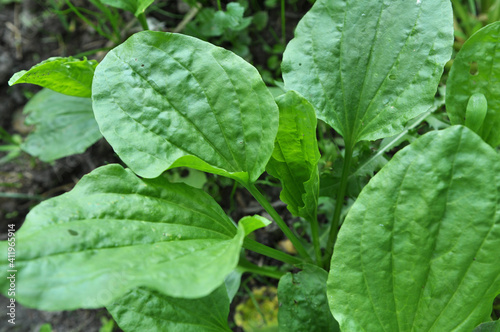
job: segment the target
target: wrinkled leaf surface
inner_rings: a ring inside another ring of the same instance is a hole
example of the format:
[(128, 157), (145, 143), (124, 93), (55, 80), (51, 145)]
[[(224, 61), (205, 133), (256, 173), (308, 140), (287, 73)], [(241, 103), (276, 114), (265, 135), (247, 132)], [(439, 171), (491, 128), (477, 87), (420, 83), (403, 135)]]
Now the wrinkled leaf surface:
[(286, 88), (298, 91), (313, 104), (319, 118), (329, 124), (351, 144), (361, 140), (373, 140), (394, 135), (401, 131), (406, 121), (425, 111), (432, 105), (435, 92), (445, 64), (451, 56), (453, 37), (452, 10), (450, 1), (434, 1), (418, 0), (410, 1), (318, 0), (300, 22), (296, 30), (295, 38), (289, 43), (285, 52), (282, 67)]
[(305, 265), (303, 271), (296, 274), (288, 273), (280, 279), (278, 290), (278, 297), (280, 304), (280, 308), (278, 312), (278, 319), (280, 331), (299, 332), (299, 331), (322, 332), (340, 332), (338, 324), (329, 312), (326, 290), (326, 285), (328, 274), (325, 270), (313, 265)]
[(279, 127), (272, 156), (266, 168), (267, 172), (281, 181), (283, 189), (280, 196), (281, 200), (286, 203), (290, 212), (296, 216), (300, 216), (309, 221), (316, 220), (319, 189), (319, 178), (317, 165), (320, 158), (316, 136), (316, 128), (317, 122), (314, 110), (310, 103), (294, 91), (290, 91), (276, 99), (280, 112)]
[(231, 177), (247, 182), (254, 182), (263, 172), (272, 152), (278, 125), (278, 108), (255, 68), (231, 52), (188, 36), (149, 31), (136, 34), (109, 53), (97, 69), (93, 87), (93, 105), (96, 119), (104, 136), (132, 170), (143, 177), (156, 177), (168, 168), (184, 166)]
[(490, 316), (492, 300), (500, 291), (500, 162), (498, 154), (469, 129), (461, 126), (454, 126), (442, 131), (429, 133), (396, 154), (388, 164), (369, 182), (351, 208), (339, 233), (333, 257), (327, 286), (330, 307), (343, 331), (471, 331)]
[[(109, 165), (97, 169), (82, 179), (71, 192), (44, 202), (30, 212), (24, 225), (16, 234), (16, 262), (19, 273), (16, 281), (18, 301), (22, 304), (44, 310), (56, 310), (82, 308), (97, 308), (109, 304), (130, 290), (138, 287), (145, 286), (169, 296), (192, 298), (206, 296), (223, 283), (225, 278), (237, 265), (244, 233), (242, 228), (237, 229), (213, 199), (203, 191), (183, 184), (170, 183), (163, 179), (141, 180), (130, 171), (118, 165)], [(2, 293), (8, 288), (7, 278), (0, 282)], [(7, 244), (4, 240), (0, 246), (5, 253)], [(7, 270), (6, 262), (1, 268)]]

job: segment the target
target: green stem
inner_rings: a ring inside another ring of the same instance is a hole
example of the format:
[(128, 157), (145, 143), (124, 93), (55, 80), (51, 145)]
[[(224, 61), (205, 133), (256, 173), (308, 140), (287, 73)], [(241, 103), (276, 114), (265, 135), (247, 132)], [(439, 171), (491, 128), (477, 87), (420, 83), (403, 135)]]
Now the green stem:
[(263, 266), (263, 267), (258, 266), (250, 262), (243, 258), (240, 258), (237, 269), (242, 272), (254, 273), (260, 275), (265, 276), (276, 279), (280, 279), (285, 273), (284, 272), (273, 269), (270, 267)]
[(347, 141), (346, 141), (344, 161), (342, 172), (342, 176), (339, 188), (336, 199), (336, 204), (333, 217), (332, 219), (330, 231), (326, 247), (325, 256), (325, 264), (328, 269), (331, 257), (333, 253), (334, 244), (335, 244), (337, 236), (341, 213), (344, 203), (344, 199), (347, 187), (354, 146), (354, 145)]
[(254, 184), (248, 184), (242, 183), (246, 188), (261, 205), (273, 219), (284, 233), (287, 237), (292, 243), (301, 257), (309, 259), (311, 258), (305, 249), (300, 241), (290, 229), (277, 212), (272, 206), (269, 202), (260, 192)]
[(471, 12), (474, 16), (477, 16), (476, 4), (474, 0), (469, 0), (469, 5)]
[(323, 267), (322, 257), (320, 244), (319, 235), (319, 225), (317, 217), (314, 218), (314, 219), (310, 221), (311, 229), (311, 235), (314, 248), (315, 256), (318, 266)]
[(290, 255), (262, 244), (254, 240), (250, 239), (246, 237), (244, 240), (243, 245), (244, 248), (266, 256), (292, 265), (302, 264), (303, 260), (299, 258)]
[(217, 4), (219, 12), (220, 11), (222, 11), (221, 1), (219, 0), (217, 0)]
[(147, 22), (146, 17), (144, 13), (141, 13), (137, 18), (139, 21), (144, 31), (145, 30), (149, 30), (149, 27)]

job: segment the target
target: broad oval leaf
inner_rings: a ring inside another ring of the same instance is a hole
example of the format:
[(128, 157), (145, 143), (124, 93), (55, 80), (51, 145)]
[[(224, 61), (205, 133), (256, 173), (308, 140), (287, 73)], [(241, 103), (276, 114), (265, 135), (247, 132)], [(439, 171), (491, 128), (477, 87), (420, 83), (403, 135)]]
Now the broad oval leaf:
[(316, 136), (316, 128), (317, 122), (314, 110), (310, 103), (294, 91), (290, 91), (276, 98), (280, 113), (278, 133), (276, 137), (275, 146), (272, 156), (266, 168), (267, 172), (281, 181), (283, 189), (280, 195), (281, 200), (286, 203), (291, 213), (304, 218), (310, 222), (316, 220), (319, 190), (318, 162), (320, 158)]
[(447, 82), (446, 95), (446, 109), (449, 117), (452, 124), (465, 124), (467, 104), (472, 96), (479, 93), (485, 95), (487, 102), (487, 113), (482, 125), (477, 132), (486, 142), (494, 147), (500, 145), (500, 68), (498, 64), (500, 61), (500, 54), (497, 50), (500, 39), (500, 22), (495, 22), (483, 28), (470, 37), (464, 44), (454, 60)]
[(125, 10), (133, 13), (136, 17), (143, 13), (155, 0), (101, 0), (101, 2), (107, 5)]
[[(84, 177), (71, 192), (44, 202), (30, 212), (24, 225), (16, 234), (16, 265), (19, 272), (16, 282), (16, 299), (25, 305), (44, 310), (56, 310), (82, 308), (95, 308), (107, 305), (134, 288), (145, 286), (169, 296), (191, 298), (206, 296), (223, 283), (226, 276), (236, 267), (244, 235), (243, 227), (237, 229), (213, 199), (201, 190), (177, 183), (170, 183), (163, 179), (141, 180), (130, 171), (118, 165), (109, 165), (97, 169)], [(5, 279), (0, 282), (1, 291), (5, 293), (9, 282)], [(4, 240), (0, 246), (5, 253), (7, 244)], [(6, 263), (2, 263), (2, 269), (7, 270)]]
[(197, 299), (187, 299), (168, 297), (158, 292), (143, 288), (134, 289), (123, 296), (106, 307), (121, 328), (125, 331), (142, 331), (155, 332), (172, 331), (195, 332), (212, 332), (231, 331), (228, 326), (229, 300), (225, 286), (221, 286), (208, 295)]
[(465, 120), (465, 126), (477, 133), (484, 122), (487, 112), (488, 106), (486, 98), (482, 93), (476, 93), (471, 96), (467, 104)]
[(305, 331), (312, 332), (340, 332), (339, 326), (329, 311), (326, 290), (326, 285), (328, 274), (325, 270), (313, 265), (305, 264), (303, 271), (296, 274), (288, 273), (280, 279), (278, 287), (278, 299), (280, 303), (280, 308), (278, 312), (278, 319), (280, 331), (295, 332), (293, 331), (301, 332)]
[(97, 68), (93, 88), (93, 105), (96, 119), (104, 136), (130, 168), (142, 177), (153, 178), (172, 167), (185, 166), (230, 177), (247, 182), (254, 182), (263, 172), (272, 152), (278, 125), (278, 108), (255, 68), (229, 51), (191, 37), (175, 34), (148, 31), (138, 33), (110, 52)]
[(349, 212), (339, 234), (332, 260), (327, 287), (331, 311), (339, 323), (342, 331), (471, 331), (489, 316), (493, 300), (500, 290), (500, 156), (471, 131), (463, 126), (454, 126), (442, 131), (428, 133), (395, 155), (392, 159), (366, 186)]
[(12, 76), (8, 83), (10, 86), (21, 83), (29, 83), (38, 85), (66, 95), (81, 97), (91, 97), (91, 88), (94, 72), (98, 61), (85, 59), (81, 60), (70, 57), (65, 58), (59, 57), (53, 57), (41, 62), (30, 69), (28, 71), (24, 70), (17, 73)]
[(92, 109), (92, 102), (90, 98), (75, 97), (61, 94), (48, 89), (44, 89), (35, 95), (26, 105), (23, 112), (27, 115), (26, 124), (35, 126), (35, 131), (29, 134), (21, 146), (23, 150), (32, 155), (38, 157), (42, 160), (48, 162), (67, 156), (84, 152), (88, 147), (98, 141), (102, 136), (96, 123)]
[(284, 54), (282, 68), (286, 88), (298, 91), (313, 104), (319, 118), (333, 127), (350, 145), (362, 140), (373, 140), (394, 135), (401, 131), (406, 121), (425, 111), (432, 105), (435, 92), (445, 64), (451, 56), (453, 39), (452, 9), (450, 1), (415, 0), (411, 1), (318, 0), (297, 26), (295, 38), (288, 45)]

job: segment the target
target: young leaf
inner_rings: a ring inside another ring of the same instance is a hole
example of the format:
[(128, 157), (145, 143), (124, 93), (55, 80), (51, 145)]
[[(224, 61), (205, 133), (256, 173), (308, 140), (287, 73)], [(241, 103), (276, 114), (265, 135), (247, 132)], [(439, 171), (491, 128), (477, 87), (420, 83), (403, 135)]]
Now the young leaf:
[(155, 0), (99, 0), (104, 4), (131, 12), (137, 17), (145, 11)]
[(255, 215), (253, 216), (246, 216), (241, 219), (240, 218), (239, 224), (242, 224), (244, 228), (245, 232), (245, 236), (249, 235), (251, 233), (256, 230), (267, 226), (271, 224), (271, 220), (270, 220), (259, 215)]
[(169, 168), (185, 166), (234, 178), (246, 182), (254, 182), (263, 172), (272, 152), (278, 125), (278, 108), (255, 68), (231, 52), (188, 36), (167, 33), (146, 31), (136, 34), (109, 53), (97, 69), (93, 87), (93, 105), (96, 119), (104, 136), (130, 168), (141, 176), (149, 178), (156, 177)]
[(484, 122), (487, 112), (488, 107), (486, 97), (480, 93), (476, 93), (471, 96), (467, 104), (465, 120), (465, 126), (477, 133)]
[(158, 292), (144, 288), (138, 288), (130, 291), (112, 304), (106, 307), (121, 328), (126, 331), (146, 331), (151, 332), (160, 331), (209, 332), (231, 331), (228, 326), (229, 302), (225, 286), (220, 286), (209, 295), (198, 299), (185, 299), (168, 297)]
[(78, 97), (91, 97), (91, 89), (92, 81), (95, 69), (98, 63), (94, 60), (81, 60), (70, 57), (65, 58), (57, 57), (53, 57), (41, 62), (30, 69), (28, 71), (24, 70), (17, 73), (12, 76), (8, 83), (10, 86), (21, 83), (29, 83), (38, 85), (66, 95)]
[(316, 136), (316, 126), (317, 122), (314, 110), (310, 103), (294, 91), (290, 91), (276, 99), (280, 112), (279, 127), (272, 156), (266, 168), (267, 172), (281, 181), (283, 189), (280, 196), (282, 201), (288, 204), (288, 208), (293, 215), (302, 217), (311, 222), (316, 220), (319, 187), (318, 162), (320, 158)]
[(340, 331), (338, 324), (329, 312), (326, 290), (326, 284), (328, 276), (326, 271), (316, 266), (307, 264), (302, 271), (296, 274), (288, 273), (280, 279), (278, 287), (278, 297), (280, 304), (280, 308), (278, 312), (278, 319), (280, 331), (295, 332), (309, 331), (314, 332), (335, 332)]
[(463, 126), (453, 126), (445, 130), (428, 133), (398, 153), (366, 186), (350, 210), (340, 231), (332, 260), (327, 289), (332, 312), (344, 331), (470, 331), (489, 316), (493, 300), (500, 291), (500, 201), (500, 156), (471, 131)]
[(406, 121), (426, 111), (432, 104), (434, 95), (445, 64), (451, 56), (453, 39), (452, 9), (450, 1), (428, 1), (424, 0), (400, 1), (318, 0), (297, 26), (295, 38), (288, 45), (284, 54), (282, 69), (286, 87), (297, 91), (312, 103), (319, 118), (333, 127), (350, 145), (362, 140), (373, 140), (394, 135), (401, 131)]
[[(226, 276), (236, 267), (244, 235), (243, 227), (237, 229), (213, 199), (201, 190), (177, 183), (170, 183), (163, 179), (141, 180), (130, 171), (118, 165), (109, 165), (97, 169), (84, 177), (71, 192), (44, 202), (30, 212), (24, 225), (16, 234), (16, 265), (20, 273), (16, 277), (16, 299), (25, 305), (44, 310), (57, 310), (81, 308), (95, 308), (108, 305), (133, 288), (144, 286), (169, 296), (191, 298), (206, 296), (223, 283)], [(0, 290), (5, 293), (9, 287), (9, 280), (4, 278), (0, 283)], [(7, 244), (4, 240), (0, 245), (0, 249), (7, 253)], [(6, 271), (8, 267), (3, 262), (1, 268)]]
[(482, 125), (477, 132), (487, 143), (494, 147), (500, 145), (500, 100), (500, 89), (497, 88), (500, 77), (500, 68), (497, 64), (500, 60), (500, 55), (497, 51), (498, 44), (500, 43), (500, 22), (495, 22), (483, 28), (470, 37), (465, 43), (455, 58), (447, 80), (446, 99), (446, 109), (449, 117), (452, 124), (463, 124), (467, 121), (466, 116), (467, 104), (472, 96), (479, 93), (485, 95), (487, 102), (487, 113)]
[(58, 93), (48, 89), (44, 89), (35, 95), (26, 105), (23, 112), (27, 115), (26, 124), (36, 126), (35, 131), (31, 133), (23, 143), (21, 147), (28, 153), (39, 158), (44, 161), (49, 162), (67, 156), (84, 152), (89, 146), (93, 144), (102, 137), (92, 111), (92, 102), (90, 98), (85, 98), (69, 96)]

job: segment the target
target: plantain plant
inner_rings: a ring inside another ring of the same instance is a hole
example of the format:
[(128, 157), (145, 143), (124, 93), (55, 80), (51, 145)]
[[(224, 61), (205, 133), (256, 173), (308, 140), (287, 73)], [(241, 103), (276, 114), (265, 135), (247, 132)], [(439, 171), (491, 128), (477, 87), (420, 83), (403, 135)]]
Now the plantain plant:
[[(499, 326), (488, 322), (493, 299), (500, 293), (500, 185), (498, 83), (500, 73), (495, 61), (500, 24), (491, 24), (470, 37), (456, 58), (447, 82), (446, 105), (453, 127), (425, 134), (397, 153), (366, 185), (342, 222), (341, 218), (354, 151), (360, 143), (400, 134), (410, 120), (431, 110), (445, 63), (451, 58), (453, 38), (451, 1), (412, 0), (402, 1), (318, 0), (297, 26), (296, 37), (286, 47), (282, 66), (286, 92), (274, 100), (255, 68), (231, 52), (185, 35), (149, 31), (137, 33), (109, 53), (95, 70), (91, 91), (92, 107), (100, 131), (128, 167), (105, 165), (84, 176), (71, 192), (41, 203), (30, 212), (23, 227), (16, 233), (15, 261), (2, 261), (2, 270), (17, 269), (15, 300), (30, 307), (48, 310), (107, 307), (121, 328), (127, 331), (228, 331), (229, 305), (235, 293), (234, 271), (253, 271), (279, 279), (279, 327), (283, 331), (467, 331)], [(235, 179), (257, 199), (294, 245), (298, 253), (295, 257), (254, 241), (247, 235), (270, 222), (261, 216), (247, 216), (235, 224), (207, 193), (184, 184), (170, 183), (161, 176), (163, 172), (181, 165)], [(317, 213), (320, 182), (318, 167), (320, 155), (316, 138), (317, 117), (343, 137), (343, 168), (332, 219), (324, 245)], [(282, 181), (281, 198), (293, 215), (303, 218), (311, 225), (311, 246), (291, 230), (254, 184), (265, 171)], [(270, 256), (302, 271), (285, 273), (251, 265), (239, 256), (242, 249)], [(1, 289), (7, 295), (10, 279), (3, 278)], [(0, 242), (1, 251), (7, 252), (8, 241)]]

